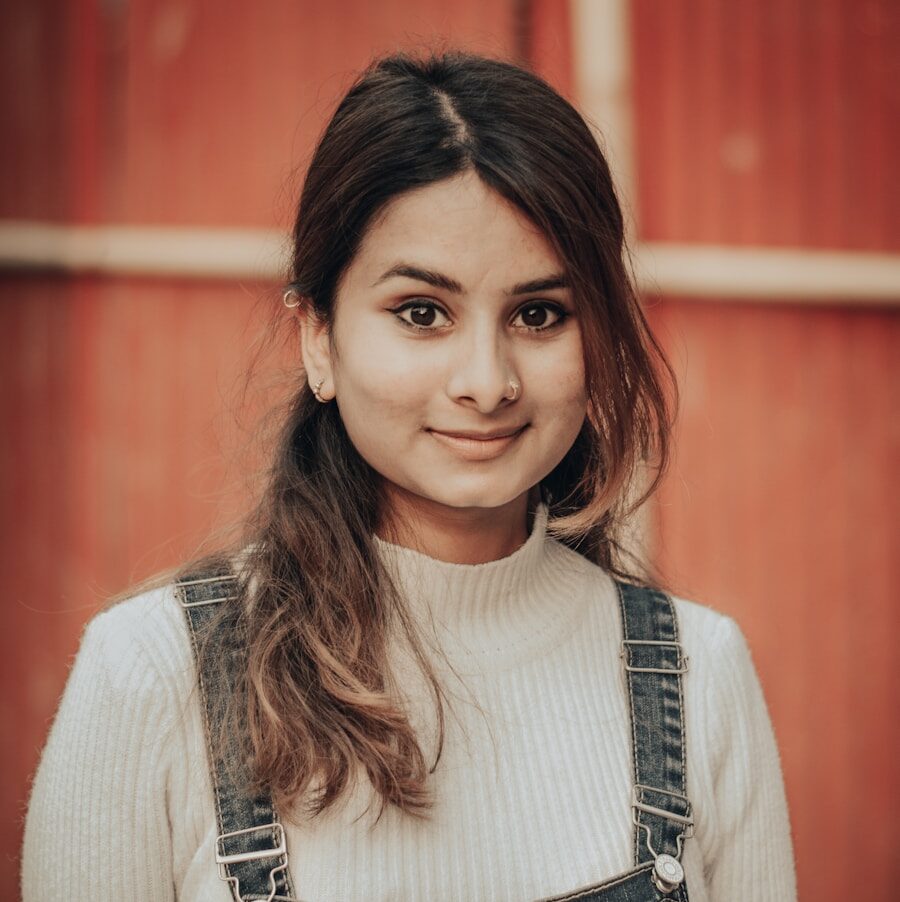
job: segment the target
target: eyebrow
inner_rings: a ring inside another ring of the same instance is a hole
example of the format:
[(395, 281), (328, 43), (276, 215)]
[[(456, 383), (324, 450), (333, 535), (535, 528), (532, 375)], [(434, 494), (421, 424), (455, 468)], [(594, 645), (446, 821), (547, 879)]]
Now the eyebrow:
[[(411, 264), (400, 263), (393, 266), (380, 276), (370, 287), (374, 287), (393, 277), (405, 277), (417, 280), (456, 294), (463, 294), (463, 287), (459, 282), (441, 273)], [(516, 284), (504, 292), (508, 296), (512, 296), (560, 288), (569, 288), (569, 283), (563, 274), (555, 274)]]

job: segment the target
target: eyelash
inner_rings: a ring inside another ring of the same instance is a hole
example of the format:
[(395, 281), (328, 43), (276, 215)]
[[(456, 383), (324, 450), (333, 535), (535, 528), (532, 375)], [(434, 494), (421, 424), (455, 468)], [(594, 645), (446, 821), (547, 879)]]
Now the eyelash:
[[(551, 302), (539, 301), (528, 303), (519, 308), (516, 315), (524, 311), (535, 308), (546, 308), (557, 314), (557, 321), (544, 326), (524, 326), (526, 331), (536, 333), (551, 330), (562, 325), (570, 314), (564, 307)], [(432, 308), (439, 310), (446, 315), (440, 305), (427, 301), (411, 301), (391, 310), (397, 317), (403, 326), (419, 332), (433, 332), (438, 331), (440, 327), (430, 326), (422, 326), (408, 321), (400, 317), (401, 313), (409, 309)]]

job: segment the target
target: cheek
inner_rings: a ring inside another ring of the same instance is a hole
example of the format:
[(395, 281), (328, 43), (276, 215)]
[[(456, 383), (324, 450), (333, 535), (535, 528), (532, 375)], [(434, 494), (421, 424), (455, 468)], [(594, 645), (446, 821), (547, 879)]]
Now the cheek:
[(407, 356), (372, 349), (371, 342), (355, 356), (347, 355), (335, 374), (339, 412), (351, 440), (363, 456), (377, 469), (383, 469), (386, 462), (412, 451), (419, 428), (425, 425), (429, 399), (433, 394), (433, 370), (411, 367)]
[(369, 418), (369, 428), (376, 432), (379, 428), (379, 422), (415, 419), (423, 414), (431, 389), (427, 374), (411, 374), (407, 368), (399, 367), (394, 362), (386, 361), (383, 366), (361, 367), (346, 371), (338, 385), (338, 396), (342, 401), (342, 406)]
[(581, 342), (575, 340), (563, 343), (553, 349), (554, 353), (537, 355), (527, 377), (534, 398), (538, 399), (551, 415), (560, 416), (573, 411), (585, 411), (587, 400)]
[(359, 328), (340, 334), (340, 353), (335, 370), (337, 394), (348, 408), (364, 407), (371, 414), (394, 417), (414, 407), (418, 399), (424, 394), (429, 368), (423, 366), (415, 354), (405, 353), (390, 333), (384, 334), (384, 324), (379, 319), (369, 320)]

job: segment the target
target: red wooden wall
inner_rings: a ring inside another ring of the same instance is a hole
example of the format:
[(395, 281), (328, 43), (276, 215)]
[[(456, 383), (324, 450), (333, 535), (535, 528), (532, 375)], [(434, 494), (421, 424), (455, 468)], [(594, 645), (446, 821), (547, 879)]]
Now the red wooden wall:
[[(897, 877), (888, 804), (898, 787), (890, 753), (897, 743), (890, 647), (893, 519), (887, 491), (896, 457), (897, 308), (822, 307), (648, 298), (650, 316), (673, 355), (684, 393), (675, 466), (654, 510), (660, 560), (678, 590), (736, 615), (748, 635), (772, 711), (787, 778), (802, 898), (888, 900)], [(0, 640), (2, 751), (0, 891), (14, 897), (26, 788), (84, 622), (109, 594), (179, 558), (242, 503), (241, 446), (252, 440), (232, 419), (240, 383), (271, 287), (254, 283), (10, 273), (0, 274), (2, 564), (8, 580), (9, 627)], [(235, 3), (73, 0), (61, 3), (13, 1), (0, 8), (0, 94), (7, 136), (0, 146), (0, 217), (64, 222), (285, 228), (305, 159), (333, 104), (356, 70), (378, 51), (428, 41), (525, 56), (567, 93), (575, 82), (565, 0), (425, 0)], [(644, 240), (897, 251), (900, 229), (887, 189), (897, 148), (896, 15), (888, 1), (632, 1), (630, 10), (640, 238)]]
[[(793, 827), (801, 899), (894, 899), (900, 870), (889, 827), (900, 784), (895, 752), (898, 745), (895, 642), (898, 524), (891, 492), (898, 461), (899, 308), (871, 307), (850, 296), (844, 306), (664, 298), (648, 299), (654, 324), (671, 352), (683, 393), (675, 465), (655, 507), (660, 562), (682, 592), (734, 614), (746, 632), (762, 679), (779, 740)], [(753, 4), (708, 0), (685, 3), (633, 0), (631, 9), (639, 232), (647, 241), (900, 252), (900, 218), (894, 172), (900, 128), (900, 86), (896, 77), (898, 8), (887, 0), (860, 3), (841, 0), (762, 0)]]

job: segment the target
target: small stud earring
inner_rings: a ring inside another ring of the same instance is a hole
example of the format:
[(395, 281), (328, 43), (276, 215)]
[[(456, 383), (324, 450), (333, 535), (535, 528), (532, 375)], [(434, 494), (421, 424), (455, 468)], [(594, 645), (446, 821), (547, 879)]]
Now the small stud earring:
[[(283, 292), (283, 302), (286, 307), (291, 308), (297, 308), (300, 304), (300, 298), (295, 289), (289, 288)], [(289, 298), (294, 298), (294, 302), (289, 302)]]
[(313, 393), (317, 400), (321, 403), (327, 403), (327, 399), (323, 398), (320, 393), (321, 386), (324, 384), (325, 379), (321, 378), (312, 389)]

